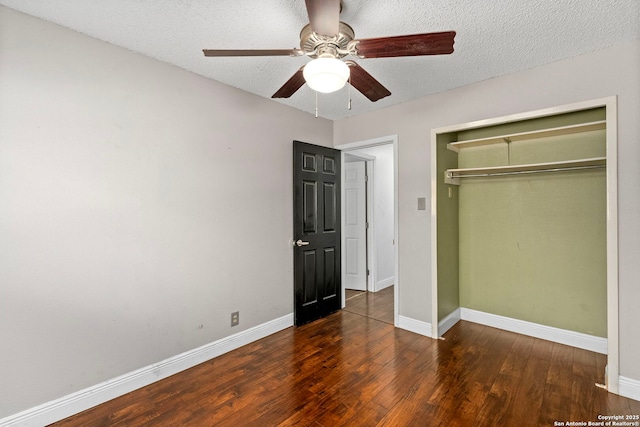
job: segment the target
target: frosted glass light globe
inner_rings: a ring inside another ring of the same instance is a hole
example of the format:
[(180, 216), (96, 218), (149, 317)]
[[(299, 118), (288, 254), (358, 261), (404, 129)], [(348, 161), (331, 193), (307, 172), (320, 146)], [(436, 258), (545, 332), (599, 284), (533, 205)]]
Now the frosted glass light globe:
[(343, 87), (349, 78), (350, 73), (349, 66), (341, 60), (331, 57), (320, 57), (309, 62), (303, 70), (303, 75), (309, 87), (318, 92), (325, 93), (335, 92)]

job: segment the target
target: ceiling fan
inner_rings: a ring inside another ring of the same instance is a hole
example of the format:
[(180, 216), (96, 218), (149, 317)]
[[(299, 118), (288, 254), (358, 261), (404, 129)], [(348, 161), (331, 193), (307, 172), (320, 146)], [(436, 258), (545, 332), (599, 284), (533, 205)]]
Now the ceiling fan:
[(412, 56), (449, 54), (453, 52), (455, 31), (440, 32), (364, 39), (355, 39), (354, 29), (338, 19), (343, 6), (340, 0), (305, 0), (310, 23), (304, 26), (300, 34), (300, 48), (265, 50), (226, 50), (204, 49), (203, 54), (208, 57), (277, 56), (307, 56), (314, 59), (302, 67), (274, 94), (271, 98), (288, 98), (306, 83), (317, 92), (329, 93), (341, 89), (348, 80), (352, 86), (373, 102), (390, 95), (392, 93), (354, 61), (341, 59), (348, 55), (360, 58), (382, 58)]

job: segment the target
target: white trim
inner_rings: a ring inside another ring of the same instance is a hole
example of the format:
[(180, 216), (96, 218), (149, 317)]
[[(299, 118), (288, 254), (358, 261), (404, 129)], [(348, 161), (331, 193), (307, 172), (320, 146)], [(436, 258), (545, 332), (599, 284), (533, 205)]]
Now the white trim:
[(424, 336), (431, 337), (432, 333), (432, 329), (431, 324), (422, 321), (407, 317), (403, 316), (398, 316), (398, 323), (396, 326), (399, 328), (413, 332)]
[(437, 181), (437, 135), (441, 134), (501, 124), (516, 121), (549, 116), (594, 108), (606, 107), (607, 196), (607, 337), (607, 370), (605, 375), (608, 390), (618, 394), (619, 370), (619, 299), (618, 280), (619, 276), (618, 255), (618, 190), (617, 176), (618, 172), (617, 137), (617, 95), (532, 111), (437, 128), (431, 130), (430, 162), (431, 174), (431, 284), (432, 306), (433, 337), (438, 338), (437, 320), (438, 316), (437, 267)]
[(603, 354), (607, 354), (607, 339), (586, 334), (557, 328), (543, 325), (521, 320), (483, 312), (467, 308), (460, 308), (461, 320), (469, 321), (480, 324), (546, 340), (587, 350)]
[(361, 161), (372, 161), (376, 159), (376, 157), (365, 153), (351, 154), (353, 153), (346, 153), (345, 160), (348, 163), (353, 161), (357, 159)]
[(369, 225), (366, 231), (367, 233), (367, 257), (369, 273), (370, 273), (367, 277), (367, 291), (376, 291), (377, 273), (377, 250), (375, 249), (377, 244), (376, 237), (374, 231), (376, 226), (376, 222), (374, 205), (375, 193), (374, 189), (375, 177), (375, 158), (372, 160), (368, 160), (366, 163), (368, 178), (366, 184), (366, 199), (367, 221)]
[[(346, 271), (344, 266), (346, 266), (346, 244), (345, 242), (344, 233), (341, 233), (341, 252), (340, 250), (341, 256), (341, 300), (342, 302), (341, 307), (343, 310), (346, 306), (346, 294), (345, 281)], [(346, 193), (343, 185), (341, 183), (340, 187), (341, 195), (340, 193), (341, 200), (340, 204), (341, 208), (340, 214), (341, 218), (341, 230), (346, 229), (345, 220), (344, 209), (346, 205)], [(346, 162), (346, 153), (342, 150), (340, 154), (341, 160), (341, 182), (345, 183), (345, 170), (344, 166)]]
[(380, 280), (376, 282), (374, 292), (378, 292), (390, 286), (394, 285), (395, 279), (393, 276), (382, 280)]
[(398, 137), (396, 133), (393, 135), (385, 136), (366, 140), (338, 145), (333, 148), (343, 151), (358, 150), (366, 147), (370, 147), (382, 145), (386, 145), (393, 142), (397, 142)]
[(400, 287), (399, 264), (399, 201), (399, 186), (398, 182), (399, 172), (399, 155), (398, 138), (396, 134), (393, 138), (394, 164), (394, 262), (395, 266), (394, 271), (395, 282), (394, 291), (394, 324), (399, 325), (399, 301)]
[(0, 427), (17, 426), (43, 426), (60, 420), (125, 394), (163, 379), (267, 336), (293, 326), (293, 313), (292, 313), (246, 330), (169, 358), (162, 361), (106, 381), (60, 398), (7, 417), (0, 420)]
[(460, 308), (457, 308), (438, 323), (438, 328), (439, 336), (443, 335), (452, 327), (459, 321), (461, 320), (461, 313)]
[(539, 118), (584, 110), (601, 107), (609, 107), (612, 102), (615, 104), (616, 96), (611, 96), (590, 100), (584, 101), (520, 113), (517, 113), (505, 116), (497, 117), (459, 124), (450, 125), (434, 129), (435, 134), (447, 133), (479, 128), (502, 124), (517, 121)]
[(640, 401), (640, 381), (622, 376), (619, 376), (619, 393), (621, 396)]
[(607, 166), (606, 172), (607, 198), (607, 308), (608, 361), (605, 381), (608, 390), (614, 393), (619, 393), (619, 287), (618, 276), (619, 272), (618, 255), (618, 187), (617, 176), (618, 172), (617, 135), (617, 97), (613, 96), (602, 100), (606, 110), (606, 144)]
[(431, 313), (432, 325), (434, 325), (432, 333), (432, 338), (437, 339), (440, 335), (439, 331), (438, 312), (438, 268), (437, 255), (438, 251), (437, 238), (437, 228), (438, 223), (437, 214), (437, 182), (438, 178), (437, 167), (437, 137), (438, 133), (445, 133), (433, 128), (431, 132), (430, 157), (431, 183), (431, 240), (430, 244), (431, 248), (431, 294), (432, 302)]
[[(392, 144), (393, 148), (394, 190), (394, 261), (395, 266), (394, 271), (395, 282), (394, 291), (394, 325), (400, 328), (399, 303), (400, 284), (399, 267), (399, 256), (398, 252), (399, 242), (399, 222), (398, 183), (399, 169), (398, 146), (398, 135), (391, 135), (389, 136), (381, 137), (362, 141), (338, 145), (334, 146), (334, 148), (342, 151), (341, 155), (341, 159), (344, 163), (344, 152), (351, 150), (355, 150), (382, 145)], [(345, 293), (344, 286), (342, 286), (342, 293), (343, 309), (345, 302)], [(344, 263), (345, 252), (343, 246), (341, 261)], [(341, 188), (341, 194), (342, 202), (344, 202), (344, 192)]]

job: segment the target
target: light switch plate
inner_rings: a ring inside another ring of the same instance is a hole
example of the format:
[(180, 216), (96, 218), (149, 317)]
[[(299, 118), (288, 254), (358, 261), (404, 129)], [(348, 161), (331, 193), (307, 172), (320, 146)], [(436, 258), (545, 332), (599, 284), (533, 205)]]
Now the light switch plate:
[(418, 210), (426, 210), (426, 198), (424, 197), (419, 197), (418, 200)]

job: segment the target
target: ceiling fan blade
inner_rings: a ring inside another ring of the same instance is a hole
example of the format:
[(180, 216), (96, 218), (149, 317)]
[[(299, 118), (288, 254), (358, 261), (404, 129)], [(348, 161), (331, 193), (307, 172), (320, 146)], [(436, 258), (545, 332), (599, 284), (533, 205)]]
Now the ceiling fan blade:
[(316, 34), (329, 37), (336, 36), (339, 32), (339, 18), (341, 7), (341, 0), (305, 0), (310, 23), (312, 29)]
[(304, 53), (299, 49), (287, 49), (255, 50), (245, 50), (207, 49), (203, 49), (204, 56), (209, 57), (231, 57), (254, 56), (300, 56)]
[(292, 95), (305, 84), (305, 80), (303, 75), (303, 71), (304, 67), (301, 67), (273, 96), (272, 94), (272, 98), (288, 98)]
[(429, 55), (451, 54), (454, 51), (454, 40), (456, 33), (455, 31), (419, 34), (390, 37), (373, 38), (358, 40), (355, 48), (359, 57), (366, 58), (376, 58)]
[(352, 61), (345, 61), (350, 69), (350, 84), (370, 100), (374, 102), (392, 94), (391, 92), (380, 83), (359, 65)]

